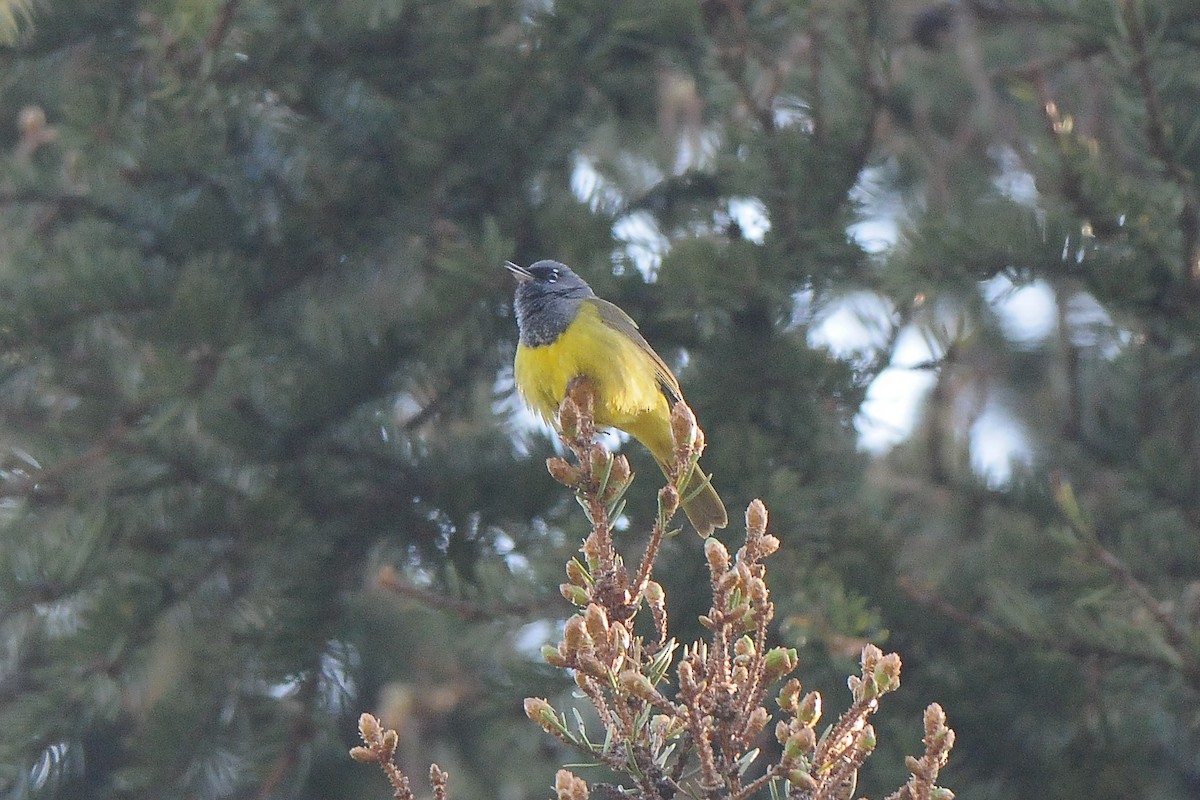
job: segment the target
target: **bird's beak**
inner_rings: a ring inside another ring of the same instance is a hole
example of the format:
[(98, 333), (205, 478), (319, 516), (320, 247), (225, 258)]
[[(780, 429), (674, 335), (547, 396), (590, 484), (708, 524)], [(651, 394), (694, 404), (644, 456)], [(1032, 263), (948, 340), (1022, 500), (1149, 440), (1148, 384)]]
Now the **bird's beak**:
[(524, 283), (533, 279), (533, 275), (528, 269), (510, 261), (505, 261), (504, 266), (513, 276), (519, 283)]

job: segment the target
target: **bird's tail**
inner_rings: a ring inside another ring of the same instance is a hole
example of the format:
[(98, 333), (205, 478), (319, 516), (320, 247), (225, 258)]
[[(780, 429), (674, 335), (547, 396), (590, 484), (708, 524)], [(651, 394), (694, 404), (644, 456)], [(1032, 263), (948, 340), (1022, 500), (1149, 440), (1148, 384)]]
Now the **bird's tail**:
[[(728, 523), (727, 511), (720, 497), (713, 486), (708, 476), (698, 464), (680, 491), (682, 509), (699, 535), (706, 538), (719, 528), (725, 528)], [(660, 463), (665, 475), (667, 469)]]

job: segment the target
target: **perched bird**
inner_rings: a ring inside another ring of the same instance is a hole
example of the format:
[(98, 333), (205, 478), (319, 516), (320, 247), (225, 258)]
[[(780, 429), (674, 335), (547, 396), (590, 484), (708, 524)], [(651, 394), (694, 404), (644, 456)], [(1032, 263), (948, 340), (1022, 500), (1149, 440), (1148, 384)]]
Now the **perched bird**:
[[(544, 259), (527, 268), (509, 262), (505, 265), (517, 280), (514, 305), (520, 336), (515, 361), (515, 382), (528, 407), (545, 419), (553, 419), (571, 380), (582, 375), (590, 380), (595, 391), (594, 410), (596, 424), (625, 431), (646, 447), (666, 474), (674, 453), (670, 424), (671, 408), (683, 397), (676, 377), (640, 333), (634, 320), (617, 306), (596, 296), (587, 283), (564, 264)], [(682, 488), (683, 510), (702, 537), (727, 526), (728, 516), (722, 501), (702, 470), (697, 468)]]

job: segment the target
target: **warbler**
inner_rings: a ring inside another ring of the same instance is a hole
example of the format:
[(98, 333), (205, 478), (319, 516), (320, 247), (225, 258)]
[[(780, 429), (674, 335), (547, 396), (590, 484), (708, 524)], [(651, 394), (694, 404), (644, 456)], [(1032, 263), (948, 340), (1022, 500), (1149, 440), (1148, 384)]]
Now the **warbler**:
[[(544, 419), (552, 420), (565, 395), (569, 381), (582, 375), (593, 384), (595, 423), (627, 432), (648, 449), (665, 474), (675, 455), (670, 424), (671, 409), (683, 396), (675, 375), (639, 332), (636, 322), (617, 306), (596, 296), (588, 284), (565, 264), (543, 259), (526, 268), (507, 261), (505, 266), (517, 280), (514, 304), (519, 333), (514, 369), (516, 385), (526, 404)], [(728, 521), (725, 506), (702, 469), (696, 468), (681, 489), (682, 508), (700, 536), (710, 536), (715, 528), (725, 528)]]

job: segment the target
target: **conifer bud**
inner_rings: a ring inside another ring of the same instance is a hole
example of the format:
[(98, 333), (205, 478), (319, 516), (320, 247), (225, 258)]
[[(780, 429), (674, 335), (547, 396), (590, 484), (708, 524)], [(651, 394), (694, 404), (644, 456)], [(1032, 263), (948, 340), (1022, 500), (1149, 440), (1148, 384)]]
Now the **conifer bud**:
[(592, 603), (587, 606), (584, 617), (586, 628), (593, 640), (605, 643), (609, 641), (609, 622), (605, 610), (596, 603)]
[(753, 658), (756, 652), (754, 640), (749, 635), (744, 635), (737, 640), (734, 645), (735, 661), (743, 663), (747, 660)]
[(717, 583), (719, 592), (727, 592), (733, 590), (739, 583), (740, 579), (738, 573), (734, 570), (729, 570), (720, 576)]
[(877, 646), (868, 643), (863, 647), (860, 660), (863, 670), (868, 672), (873, 671), (876, 665), (883, 655), (881, 650)]
[(581, 469), (556, 456), (547, 458), (546, 462), (547, 470), (554, 480), (569, 488), (574, 488), (579, 484), (582, 474)]
[(673, 485), (665, 485), (659, 492), (659, 503), (665, 516), (669, 518), (676, 512), (679, 506), (680, 498), (678, 491)]
[(695, 415), (685, 402), (679, 400), (672, 410), (670, 421), (672, 436), (675, 443), (677, 454), (682, 449), (690, 450), (695, 445), (697, 428)]
[(542, 647), (541, 652), (543, 659), (551, 666), (558, 668), (564, 668), (568, 666), (568, 661), (559, 650), (557, 647), (547, 644)]
[(589, 585), (589, 577), (584, 568), (576, 559), (572, 558), (566, 565), (566, 571), (568, 579), (574, 586), (585, 587)]
[(869, 753), (873, 751), (877, 745), (877, 740), (875, 731), (872, 725), (867, 724), (864, 728), (861, 735), (858, 740), (858, 749), (862, 752)]
[(632, 645), (632, 637), (630, 631), (622, 623), (611, 627), (610, 641), (615, 653), (622, 654), (628, 653)]
[(614, 493), (621, 490), (630, 480), (632, 472), (627, 459), (624, 455), (617, 455), (613, 461), (609, 481), (609, 489)]
[(792, 678), (787, 681), (781, 689), (778, 696), (778, 704), (783, 711), (791, 711), (797, 708), (797, 703), (801, 689), (801, 684), (798, 679)]
[(897, 653), (889, 653), (881, 658), (877, 663), (873, 671), (874, 678), (881, 694), (899, 689), (900, 683), (901, 659)]
[(586, 782), (566, 769), (559, 769), (555, 777), (555, 789), (558, 800), (588, 800), (589, 792)]
[(591, 380), (581, 374), (573, 378), (568, 382), (567, 391), (569, 397), (574, 403), (576, 407), (576, 413), (581, 420), (585, 417), (591, 418), (593, 414), (595, 393)]
[(793, 763), (812, 751), (816, 742), (815, 732), (811, 728), (803, 727), (798, 730), (791, 732), (787, 740), (784, 744), (784, 757)]
[(943, 708), (937, 703), (931, 703), (925, 710), (923, 717), (924, 726), (927, 736), (944, 726), (946, 721), (946, 717)]
[(369, 713), (363, 713), (360, 717), (358, 726), (361, 738), (368, 744), (372, 744), (380, 738), (382, 733), (382, 729), (379, 720)]
[(632, 696), (647, 700), (652, 700), (656, 692), (650, 680), (644, 675), (633, 670), (627, 670), (621, 673), (619, 680), (623, 691)]
[(593, 446), (589, 453), (590, 465), (592, 480), (596, 481), (608, 471), (613, 457), (609, 451), (599, 446)]
[(705, 540), (704, 545), (704, 551), (711, 573), (715, 576), (723, 574), (728, 570), (730, 557), (728, 551), (722, 543), (715, 538), (711, 537)]
[(769, 593), (765, 583), (761, 578), (755, 576), (750, 578), (746, 585), (746, 593), (750, 600), (755, 603), (761, 605), (766, 603)]
[(588, 569), (594, 573), (599, 569), (603, 553), (603, 547), (601, 539), (594, 532), (587, 537), (582, 548), (587, 563)]
[(777, 552), (780, 546), (780, 540), (776, 537), (770, 534), (764, 534), (759, 541), (758, 546), (758, 552), (759, 558), (765, 558)]
[(580, 672), (577, 675), (577, 679), (584, 675), (600, 680), (608, 680), (610, 669), (594, 655), (589, 652), (578, 657), (577, 661)]
[(594, 648), (594, 643), (587, 631), (584, 619), (578, 614), (568, 619), (564, 627), (564, 641), (567, 654), (576, 654), (592, 652)]
[(808, 793), (816, 792), (819, 788), (817, 780), (804, 770), (797, 769), (789, 772), (787, 780), (794, 786), (798, 788), (802, 791)]
[(654, 581), (648, 581), (645, 587), (644, 593), (647, 601), (651, 607), (661, 607), (665, 602), (665, 593), (661, 585)]
[(562, 434), (566, 439), (571, 440), (576, 439), (579, 434), (579, 409), (574, 400), (569, 395), (561, 403), (558, 416), (559, 428)]
[(588, 592), (585, 588), (569, 583), (560, 584), (560, 592), (567, 601), (578, 607), (585, 607), (590, 601), (590, 597)]
[(683, 661), (679, 663), (677, 670), (680, 680), (680, 688), (683, 689), (693, 688), (695, 685), (695, 676), (694, 669), (688, 661)]
[(542, 698), (531, 697), (525, 699), (523, 705), (527, 717), (548, 732), (553, 733), (559, 729), (559, 723), (556, 712), (546, 699)]
[(813, 691), (806, 694), (800, 702), (796, 712), (796, 717), (799, 722), (806, 726), (811, 727), (815, 726), (820, 719), (822, 712), (822, 699), (819, 692)]
[(754, 609), (749, 602), (744, 602), (741, 606), (741, 617), (738, 621), (740, 630), (746, 631), (755, 629), (757, 626), (757, 617)]
[(760, 536), (764, 534), (767, 526), (768, 516), (767, 510), (765, 505), (761, 500), (756, 498), (748, 505), (746, 513), (746, 522), (747, 530), (755, 536)]
[(795, 670), (798, 665), (798, 656), (795, 648), (775, 647), (768, 651), (764, 663), (766, 677), (768, 681), (778, 678)]
[(759, 706), (752, 711), (747, 724), (746, 733), (748, 737), (753, 738), (757, 736), (759, 732), (763, 730), (768, 722), (770, 717), (766, 708)]

